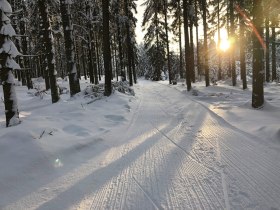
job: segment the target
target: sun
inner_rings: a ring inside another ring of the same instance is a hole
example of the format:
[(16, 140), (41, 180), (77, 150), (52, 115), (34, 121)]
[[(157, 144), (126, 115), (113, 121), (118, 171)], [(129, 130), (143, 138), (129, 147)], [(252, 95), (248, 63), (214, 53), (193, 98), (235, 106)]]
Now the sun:
[(225, 52), (226, 51), (230, 48), (230, 43), (228, 39), (222, 39), (220, 42), (219, 49)]
[(217, 49), (221, 51), (225, 52), (229, 49), (231, 45), (231, 41), (229, 40), (227, 30), (225, 28), (221, 28), (220, 33), (220, 43), (218, 43), (218, 32), (216, 32), (214, 38), (217, 45)]

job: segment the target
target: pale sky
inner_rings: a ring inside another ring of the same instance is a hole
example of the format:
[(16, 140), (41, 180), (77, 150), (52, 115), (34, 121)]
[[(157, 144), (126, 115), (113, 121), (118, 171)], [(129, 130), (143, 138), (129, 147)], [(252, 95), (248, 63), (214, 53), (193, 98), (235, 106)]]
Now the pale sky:
[(141, 28), (143, 17), (144, 9), (146, 8), (143, 6), (139, 6), (145, 1), (143, 0), (138, 0), (137, 2), (136, 0), (137, 8), (137, 12), (136, 17), (138, 21), (137, 20), (136, 31), (136, 40), (139, 45), (142, 41), (143, 43), (144, 33), (143, 31), (142, 33), (142, 28)]
[[(136, 40), (139, 45), (142, 42), (144, 42), (144, 36), (145, 32), (142, 31), (142, 26), (141, 28), (143, 18), (143, 14), (145, 9), (145, 6), (140, 6), (146, 1), (144, 0), (138, 0), (137, 2), (136, 0), (137, 8), (137, 12), (138, 12), (135, 16), (137, 19), (138, 20), (136, 26)], [(172, 33), (169, 33), (169, 37), (171, 42), (170, 46), (170, 50), (171, 50), (178, 53), (179, 52), (179, 48), (178, 43), (173, 41), (172, 38)], [(184, 35), (182, 34), (182, 44), (184, 44)], [(200, 30), (200, 36), (202, 36), (202, 29), (198, 29)], [(184, 28), (183, 30), (183, 24), (182, 26), (182, 33), (183, 32)], [(195, 32), (195, 27), (194, 30)]]
[[(145, 9), (145, 6), (140, 6), (146, 1), (144, 0), (138, 0), (137, 2), (136, 0), (137, 8), (137, 12), (138, 12), (135, 17), (136, 17), (138, 21), (137, 20), (136, 29), (136, 40), (139, 45), (142, 41), (142, 43), (144, 42), (144, 38), (145, 32), (142, 31), (142, 26), (141, 28), (143, 18), (143, 14)], [(171, 41), (170, 47), (170, 49), (176, 52), (180, 51), (179, 50), (178, 47), (178, 43), (174, 43), (174, 41)], [(169, 35), (171, 40), (172, 36), (171, 32)]]

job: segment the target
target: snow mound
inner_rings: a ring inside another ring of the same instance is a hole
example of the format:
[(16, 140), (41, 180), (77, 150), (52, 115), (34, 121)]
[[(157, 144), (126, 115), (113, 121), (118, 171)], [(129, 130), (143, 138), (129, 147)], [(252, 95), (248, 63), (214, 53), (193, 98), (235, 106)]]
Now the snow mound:
[(128, 82), (126, 81), (120, 81), (116, 82), (113, 82), (112, 85), (115, 91), (116, 89), (119, 92), (129, 95), (135, 96), (135, 93), (133, 89), (131, 88), (130, 87)]
[[(85, 97), (96, 98), (101, 98), (104, 94), (104, 84), (102, 83), (103, 84), (93, 85), (89, 85), (82, 91), (82, 95), (87, 96)], [(129, 86), (128, 82), (124, 81), (120, 81), (116, 82), (112, 82), (113, 93), (115, 91), (117, 91), (124, 94), (135, 96), (135, 93), (133, 89), (129, 87)]]

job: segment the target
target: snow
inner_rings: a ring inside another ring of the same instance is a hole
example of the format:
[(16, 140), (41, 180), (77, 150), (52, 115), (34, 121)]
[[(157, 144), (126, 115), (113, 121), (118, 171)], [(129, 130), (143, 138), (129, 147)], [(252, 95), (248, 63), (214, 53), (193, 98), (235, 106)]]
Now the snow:
[(3, 12), (8, 13), (12, 13), (12, 8), (10, 4), (9, 4), (7, 0), (0, 0), (0, 8)]
[[(240, 86), (232, 87), (225, 82), (206, 88), (202, 82), (195, 83), (193, 91), (187, 93), (185, 85), (179, 82), (177, 86), (169, 85), (168, 81), (154, 82), (142, 80), (134, 87), (135, 95), (128, 91), (123, 83), (124, 93), (116, 91), (109, 97), (94, 96), (97, 88), (81, 80), (82, 92), (69, 99), (69, 94), (62, 94), (59, 103), (51, 104), (50, 92), (44, 92), (44, 80), (34, 80), (37, 90), (28, 90), (20, 86), (16, 87), (20, 112), (21, 124), (13, 127), (5, 128), (4, 105), (0, 104), (0, 209), (279, 209), (280, 177), (280, 114), (279, 110), (280, 104), (279, 84), (267, 84), (265, 88), (266, 103), (263, 109), (257, 110), (250, 107), (251, 89), (243, 91)], [(59, 86), (68, 88), (67, 81), (59, 80)]]
[(15, 45), (9, 38), (5, 37), (5, 41), (3, 45), (2, 44), (2, 48), (0, 48), (0, 53), (6, 53), (8, 54), (13, 58), (17, 57), (18, 55), (22, 55), (21, 54), (17, 49)]
[(11, 24), (4, 24), (1, 29), (0, 32), (0, 34), (6, 35), (12, 37), (16, 35), (15, 31), (12, 26)]
[(13, 70), (17, 69), (17, 70), (21, 69), (21, 68), (18, 63), (17, 64), (15, 60), (10, 58), (11, 57), (7, 57), (6, 63), (6, 67), (9, 68), (13, 69)]

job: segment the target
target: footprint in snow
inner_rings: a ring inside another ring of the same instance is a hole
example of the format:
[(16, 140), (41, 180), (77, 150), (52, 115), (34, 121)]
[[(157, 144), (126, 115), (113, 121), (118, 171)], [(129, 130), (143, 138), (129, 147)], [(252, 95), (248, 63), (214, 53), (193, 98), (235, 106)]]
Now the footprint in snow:
[(64, 132), (74, 135), (83, 137), (90, 136), (90, 134), (87, 129), (83, 128), (83, 127), (72, 124), (65, 126), (63, 129)]
[(118, 115), (105, 115), (105, 119), (106, 118), (112, 121), (116, 122), (120, 122), (125, 120), (126, 119), (122, 116)]

